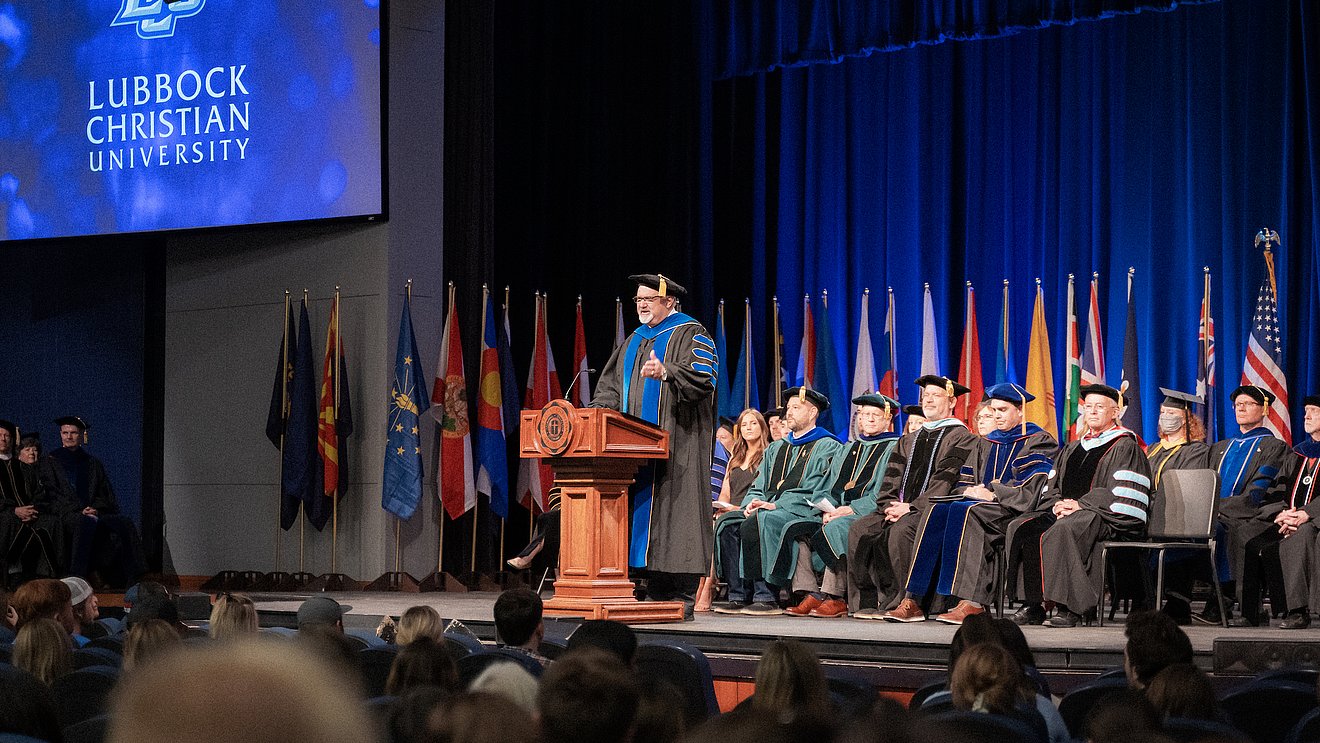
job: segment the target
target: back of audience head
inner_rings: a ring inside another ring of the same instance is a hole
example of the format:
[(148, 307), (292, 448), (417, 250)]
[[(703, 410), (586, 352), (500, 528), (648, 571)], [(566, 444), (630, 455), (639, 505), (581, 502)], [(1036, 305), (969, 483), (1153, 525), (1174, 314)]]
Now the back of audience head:
[(219, 595), (213, 605), (209, 620), (209, 637), (218, 640), (230, 640), (257, 634), (259, 629), (257, 612), (253, 601), (246, 595), (225, 592)]
[(1209, 677), (1197, 667), (1188, 663), (1175, 663), (1164, 668), (1152, 678), (1145, 690), (1147, 699), (1156, 710), (1165, 717), (1213, 720), (1219, 719), (1215, 691)]
[(828, 687), (816, 655), (806, 644), (794, 640), (778, 640), (769, 644), (757, 664), (752, 707), (777, 717), (781, 723), (800, 722), (822, 722), (830, 716)]
[(993, 619), (986, 613), (967, 616), (950, 641), (948, 670), (951, 675), (961, 654), (971, 646), (982, 643), (1003, 645), (1003, 635)]
[(61, 740), (61, 730), (54, 700), (51, 690), (30, 674), (15, 667), (0, 663), (0, 733), (23, 735), (39, 740)]
[(847, 720), (835, 738), (836, 743), (915, 743), (920, 739), (913, 735), (911, 718), (906, 707), (890, 697), (881, 695), (867, 709)]
[(360, 694), (362, 686), (362, 665), (358, 646), (344, 634), (341, 626), (315, 623), (300, 626), (296, 636), (296, 643), (322, 660), (322, 662), (334, 668), (339, 676), (353, 679), (352, 689)]
[[(829, 733), (814, 725), (786, 724), (774, 717), (745, 706), (741, 706), (728, 713), (714, 717), (693, 729), (683, 737), (684, 743), (822, 743), (832, 739)], [(868, 743), (897, 740), (886, 736), (887, 731), (880, 729), (872, 729), (861, 739)]]
[(423, 636), (400, 648), (395, 657), (386, 682), (385, 694), (399, 696), (409, 690), (423, 686), (434, 686), (452, 692), (458, 688), (458, 674), (454, 659), (446, 646)]
[(641, 691), (637, 713), (630, 743), (672, 743), (683, 735), (689, 723), (697, 724), (699, 720), (689, 721), (685, 715), (686, 700), (683, 694), (673, 682), (667, 679), (653, 676), (645, 676), (640, 679)]
[(173, 598), (167, 587), (155, 581), (144, 580), (132, 586), (125, 592), (124, 601), (130, 610), (139, 604), (152, 598), (157, 598), (169, 601)]
[(72, 644), (70, 634), (54, 619), (38, 618), (26, 623), (18, 632), (12, 650), (12, 665), (31, 674), (44, 684), (49, 685), (72, 669)]
[(615, 656), (628, 666), (632, 666), (635, 660), (638, 643), (636, 634), (626, 625), (612, 620), (589, 620), (583, 622), (570, 636), (566, 646), (568, 651), (574, 651), (581, 648), (591, 647), (607, 651)]
[(123, 646), (123, 669), (126, 673), (140, 668), (181, 644), (181, 637), (173, 624), (162, 619), (148, 619), (136, 622), (130, 627)]
[(453, 694), (437, 687), (419, 687), (408, 692), (397, 698), (390, 706), (388, 712), (388, 731), (390, 739), (394, 743), (409, 743), (428, 740), (428, 723), (433, 713), (443, 713), (442, 706)]
[(253, 639), (169, 653), (139, 672), (126, 676), (114, 692), (108, 740), (112, 743), (163, 743), (179, 741), (207, 741), (213, 743), (282, 743), (286, 741), (316, 741), (320, 743), (352, 743), (379, 739), (363, 705), (352, 693), (342, 674), (295, 643), (271, 643)]
[(1144, 743), (1163, 740), (1160, 734), (1162, 724), (1159, 715), (1140, 691), (1129, 689), (1118, 689), (1098, 700), (1087, 714), (1084, 724), (1084, 739), (1093, 743)]
[(617, 656), (597, 648), (586, 647), (568, 652), (551, 665), (542, 678), (538, 698), (541, 719), (542, 739), (545, 743), (612, 743), (627, 740), (635, 719), (638, 705), (639, 689), (635, 675)]
[(543, 605), (541, 597), (529, 588), (522, 587), (507, 590), (501, 593), (495, 602), (493, 613), (498, 638), (505, 645), (516, 647), (530, 646), (535, 650), (544, 634)]
[(421, 637), (426, 637), (436, 642), (441, 642), (443, 638), (443, 621), (438, 612), (433, 607), (422, 605), (411, 607), (405, 611), (398, 621), (395, 642), (399, 645), (406, 645)]
[(537, 696), (539, 689), (538, 680), (519, 664), (514, 662), (495, 662), (484, 669), (469, 685), (468, 690), (474, 692), (485, 692), (502, 695), (529, 713), (534, 715), (537, 710)]
[(1163, 668), (1176, 663), (1193, 663), (1193, 651), (1189, 638), (1170, 616), (1159, 611), (1138, 611), (1129, 615), (1126, 621), (1125, 669), (1130, 685), (1143, 689)]
[(75, 619), (71, 602), (71, 592), (68, 586), (58, 579), (33, 579), (19, 586), (11, 598), (11, 602), (17, 617), (16, 628), (20, 629), (26, 623), (39, 618), (55, 619), (69, 634), (76, 633), (79, 628)]
[(97, 598), (90, 585), (85, 579), (75, 576), (60, 579), (70, 589), (72, 606), (75, 620), (80, 626), (92, 623), (99, 617), (99, 604)]
[[(485, 692), (474, 692), (451, 698), (432, 712), (428, 725), (428, 743), (536, 743), (537, 738), (535, 721), (532, 714), (502, 695)], [(622, 737), (611, 740), (623, 741)]]
[(297, 625), (300, 633), (309, 628), (316, 627), (330, 627), (341, 633), (343, 632), (343, 614), (351, 607), (345, 607), (333, 599), (327, 596), (312, 596), (304, 601), (297, 610)]
[(950, 677), (950, 688), (954, 707), (963, 710), (985, 711), (997, 714), (1008, 714), (1021, 705), (1034, 694), (1034, 688), (1030, 687), (1020, 664), (1005, 647), (993, 643), (978, 643), (967, 648), (960, 656)]

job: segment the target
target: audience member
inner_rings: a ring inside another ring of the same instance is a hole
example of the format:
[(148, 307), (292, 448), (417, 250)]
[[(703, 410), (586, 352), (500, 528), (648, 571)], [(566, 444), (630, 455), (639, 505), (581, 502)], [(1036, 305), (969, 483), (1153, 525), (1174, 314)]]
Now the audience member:
[(23, 624), (40, 618), (55, 619), (71, 636), (77, 632), (78, 626), (74, 616), (71, 600), (72, 595), (69, 587), (59, 580), (51, 579), (35, 579), (23, 584), (14, 593), (10, 601), (16, 615), (15, 628), (21, 630)]
[(534, 716), (537, 710), (537, 696), (539, 689), (539, 682), (527, 670), (517, 663), (507, 662), (498, 662), (490, 665), (484, 670), (469, 684), (468, 691), (475, 692), (488, 692), (504, 696)]
[(138, 621), (131, 625), (123, 646), (123, 669), (126, 673), (142, 667), (175, 647), (181, 644), (181, 637), (175, 626), (166, 620), (153, 618)]
[(835, 738), (836, 743), (916, 743), (920, 740), (927, 740), (935, 738), (920, 738), (913, 734), (911, 718), (906, 708), (891, 697), (879, 695), (866, 711), (848, 721)]
[(778, 640), (771, 643), (762, 654), (757, 666), (754, 693), (750, 700), (751, 707), (785, 724), (804, 724), (808, 726), (824, 724), (831, 717), (827, 684), (816, 655), (807, 645), (795, 640)]
[(451, 692), (435, 687), (419, 687), (398, 698), (390, 705), (387, 723), (389, 740), (393, 743), (412, 743), (416, 741), (429, 741), (428, 725), (432, 714), (437, 714), (437, 720), (443, 716), (443, 706), (452, 696)]
[(339, 625), (327, 623), (316, 622), (308, 624), (301, 624), (297, 633), (296, 642), (321, 659), (327, 665), (334, 666), (339, 676), (347, 679), (351, 678), (354, 689), (360, 694), (364, 685), (364, 678), (359, 646), (347, 637)]
[(216, 598), (209, 619), (209, 637), (218, 640), (231, 640), (258, 634), (259, 630), (257, 611), (254, 603), (247, 595), (224, 592)]
[(443, 620), (437, 611), (433, 607), (422, 605), (411, 607), (404, 612), (398, 623), (395, 640), (396, 644), (401, 646), (409, 644), (418, 638), (425, 637), (437, 642), (443, 642)]
[(154, 619), (159, 619), (171, 625), (180, 637), (205, 636), (205, 632), (194, 630), (179, 620), (178, 608), (175, 599), (161, 587), (162, 592), (152, 591), (139, 593), (134, 604), (125, 619), (125, 623), (130, 630), (136, 624)]
[(61, 731), (51, 690), (30, 674), (12, 666), (0, 662), (0, 733), (28, 737), (36, 740), (61, 741)]
[[(439, 709), (432, 712), (429, 725), (430, 743), (536, 743), (537, 739), (535, 722), (531, 714), (501, 695), (482, 692), (475, 692), (452, 698)], [(627, 740), (622, 736), (615, 738), (598, 740), (622, 741)], [(562, 740), (589, 740), (586, 738), (570, 737)]]
[(1087, 714), (1084, 724), (1084, 739), (1090, 743), (1162, 743), (1167, 740), (1160, 732), (1162, 725), (1159, 715), (1140, 691), (1129, 689), (1115, 691), (1101, 698)]
[(26, 623), (19, 631), (13, 646), (12, 665), (29, 673), (43, 683), (49, 686), (58, 678), (72, 670), (71, 641), (69, 633), (56, 621), (46, 618), (39, 618)]
[(386, 681), (385, 694), (399, 696), (406, 692), (422, 686), (436, 686), (451, 692), (457, 690), (459, 681), (455, 661), (446, 646), (427, 637), (420, 637), (398, 650)]
[[(654, 676), (644, 676), (640, 678), (641, 690), (638, 708), (630, 743), (673, 743), (683, 735), (689, 722), (685, 715), (685, 699), (683, 694), (673, 682), (667, 679)], [(694, 725), (701, 720), (693, 720)]]
[(1177, 663), (1193, 663), (1193, 651), (1189, 638), (1169, 615), (1155, 611), (1138, 611), (1129, 615), (1126, 620), (1125, 633), (1128, 639), (1124, 651), (1124, 666), (1130, 687), (1143, 690), (1156, 675), (1167, 666)]
[(1021, 666), (1009, 651), (998, 643), (982, 642), (968, 647), (960, 656), (949, 679), (953, 704), (956, 709), (1000, 715), (1020, 720), (1038, 732), (1042, 739), (1048, 737), (1048, 727), (1036, 708), (1034, 684), (1025, 675)]
[(1222, 720), (1213, 686), (1208, 676), (1197, 667), (1189, 663), (1174, 663), (1159, 671), (1150, 681), (1146, 688), (1146, 697), (1154, 708), (1165, 717), (1211, 720)]
[(379, 738), (360, 700), (354, 697), (351, 684), (346, 684), (340, 673), (294, 643), (278, 643), (249, 640), (168, 654), (139, 673), (127, 676), (115, 692), (108, 740), (112, 743), (175, 743), (179, 741), (207, 741), (211, 743), (284, 743), (288, 741), (315, 741), (319, 743), (359, 743)]
[(75, 620), (79, 626), (78, 634), (90, 640), (110, 634), (105, 627), (95, 622), (99, 617), (99, 602), (90, 585), (82, 578), (74, 576), (61, 579), (63, 583), (70, 588), (71, 596), (71, 602)]
[(567, 653), (548, 669), (542, 679), (538, 697), (543, 743), (614, 743), (628, 740), (636, 717), (639, 699), (639, 688), (635, 674), (612, 654), (596, 648), (582, 648)]
[(328, 596), (318, 595), (306, 599), (297, 610), (297, 619), (298, 629), (300, 633), (306, 628), (314, 626), (323, 626), (332, 628), (342, 634), (343, 630), (342, 616), (353, 607), (346, 605), (342, 605)]
[(591, 647), (601, 649), (611, 653), (621, 660), (627, 666), (633, 666), (638, 644), (637, 635), (626, 625), (612, 620), (586, 620), (570, 636), (567, 645), (567, 651), (572, 652), (582, 648)]
[(496, 600), (493, 611), (498, 641), (502, 646), (525, 653), (546, 667), (551, 662), (539, 653), (540, 644), (544, 636), (543, 605), (541, 598), (529, 588), (521, 587), (504, 591)]

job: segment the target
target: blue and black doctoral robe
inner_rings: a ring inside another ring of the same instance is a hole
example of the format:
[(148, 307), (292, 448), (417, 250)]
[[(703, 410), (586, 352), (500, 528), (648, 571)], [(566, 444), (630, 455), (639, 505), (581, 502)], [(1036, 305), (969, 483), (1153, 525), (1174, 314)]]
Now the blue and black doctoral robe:
[[(984, 604), (989, 603), (993, 594), (994, 567), (993, 548), (1013, 518), (1033, 509), (1052, 467), (1058, 445), (1054, 438), (1033, 422), (1009, 431), (993, 430), (982, 443), (983, 467), (976, 480), (993, 491), (995, 500), (985, 501), (966, 498), (936, 502), (925, 512), (920, 526), (912, 566), (908, 576), (906, 591), (914, 595), (924, 596), (935, 581), (937, 594), (967, 599)], [(965, 491), (967, 487), (959, 487), (955, 494)]]
[(1288, 446), (1265, 427), (1257, 427), (1235, 438), (1219, 441), (1210, 449), (1209, 466), (1218, 471), (1220, 477), (1218, 542), (1226, 547), (1217, 551), (1218, 577), (1221, 582), (1242, 579), (1247, 543), (1273, 526), (1273, 518), (1282, 508), (1283, 493), (1276, 487), (1281, 471), (1293, 455)]
[[(630, 492), (631, 520), (629, 566), (667, 573), (704, 575), (709, 567), (713, 536), (710, 526), (710, 484), (716, 414), (716, 357), (714, 341), (704, 327), (690, 316), (675, 311), (655, 326), (640, 326), (614, 352), (603, 369), (591, 406), (618, 410), (651, 422), (670, 433), (670, 458), (642, 467)], [(641, 369), (653, 351), (668, 372), (666, 381), (641, 377)]]

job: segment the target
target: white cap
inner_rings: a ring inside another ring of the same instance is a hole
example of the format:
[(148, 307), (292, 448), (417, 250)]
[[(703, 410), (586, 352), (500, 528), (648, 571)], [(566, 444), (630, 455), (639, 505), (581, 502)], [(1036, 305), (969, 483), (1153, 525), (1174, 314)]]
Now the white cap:
[(80, 577), (69, 577), (63, 578), (62, 581), (70, 590), (72, 595), (71, 600), (71, 604), (76, 605), (81, 603), (88, 599), (93, 594), (93, 590), (87, 581)]

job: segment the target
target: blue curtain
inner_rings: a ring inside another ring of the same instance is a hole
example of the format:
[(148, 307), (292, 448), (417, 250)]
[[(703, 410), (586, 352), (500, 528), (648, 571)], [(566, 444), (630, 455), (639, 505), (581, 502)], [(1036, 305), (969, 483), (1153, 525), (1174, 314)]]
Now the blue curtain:
[(861, 56), (950, 40), (977, 40), (1012, 34), (1021, 31), (1152, 10), (1169, 10), (1178, 6), (1219, 0), (883, 0), (835, 0), (829, 3), (806, 0), (712, 0), (709, 21), (716, 29), (714, 60), (717, 79), (779, 68), (840, 61), (847, 56)]
[[(1046, 293), (1058, 402), (1063, 399), (1065, 293), (1068, 273), (1076, 274), (1079, 305), (1086, 302), (1090, 274), (1098, 271), (1109, 382), (1117, 383), (1122, 362), (1127, 270), (1134, 266), (1143, 399), (1154, 407), (1158, 385), (1192, 390), (1196, 371), (1196, 331), (1204, 265), (1212, 269), (1218, 352), (1218, 419), (1232, 419), (1224, 400), (1239, 378), (1252, 307), (1265, 265), (1251, 239), (1262, 226), (1278, 230), (1284, 242), (1277, 259), (1293, 420), (1300, 435), (1301, 397), (1320, 388), (1320, 350), (1311, 318), (1320, 310), (1320, 268), (1316, 261), (1320, 225), (1320, 12), (1307, 0), (1229, 0), (975, 41), (938, 44), (747, 75), (717, 82), (714, 88), (716, 244), (751, 246), (750, 277), (745, 259), (717, 262), (716, 291), (728, 296), (752, 294), (757, 336), (769, 348), (769, 299), (830, 291), (833, 345), (850, 374), (862, 289), (894, 288), (901, 395), (910, 403), (919, 360), (921, 283), (932, 283), (943, 369), (957, 369), (966, 279), (980, 291), (980, 328), (993, 327), (1002, 279), (1012, 281), (1013, 355), (1023, 371), (1036, 278)], [(787, 345), (794, 348), (802, 323), (800, 301), (780, 302)], [(801, 46), (737, 63), (738, 69), (802, 62)], [(722, 63), (746, 41), (746, 19), (724, 24)], [(872, 303), (872, 338), (880, 337), (885, 309)], [(996, 334), (982, 332), (982, 359), (991, 359)], [(784, 20), (778, 5), (757, 21), (760, 27)], [(956, 3), (994, 10), (1004, 3)]]

